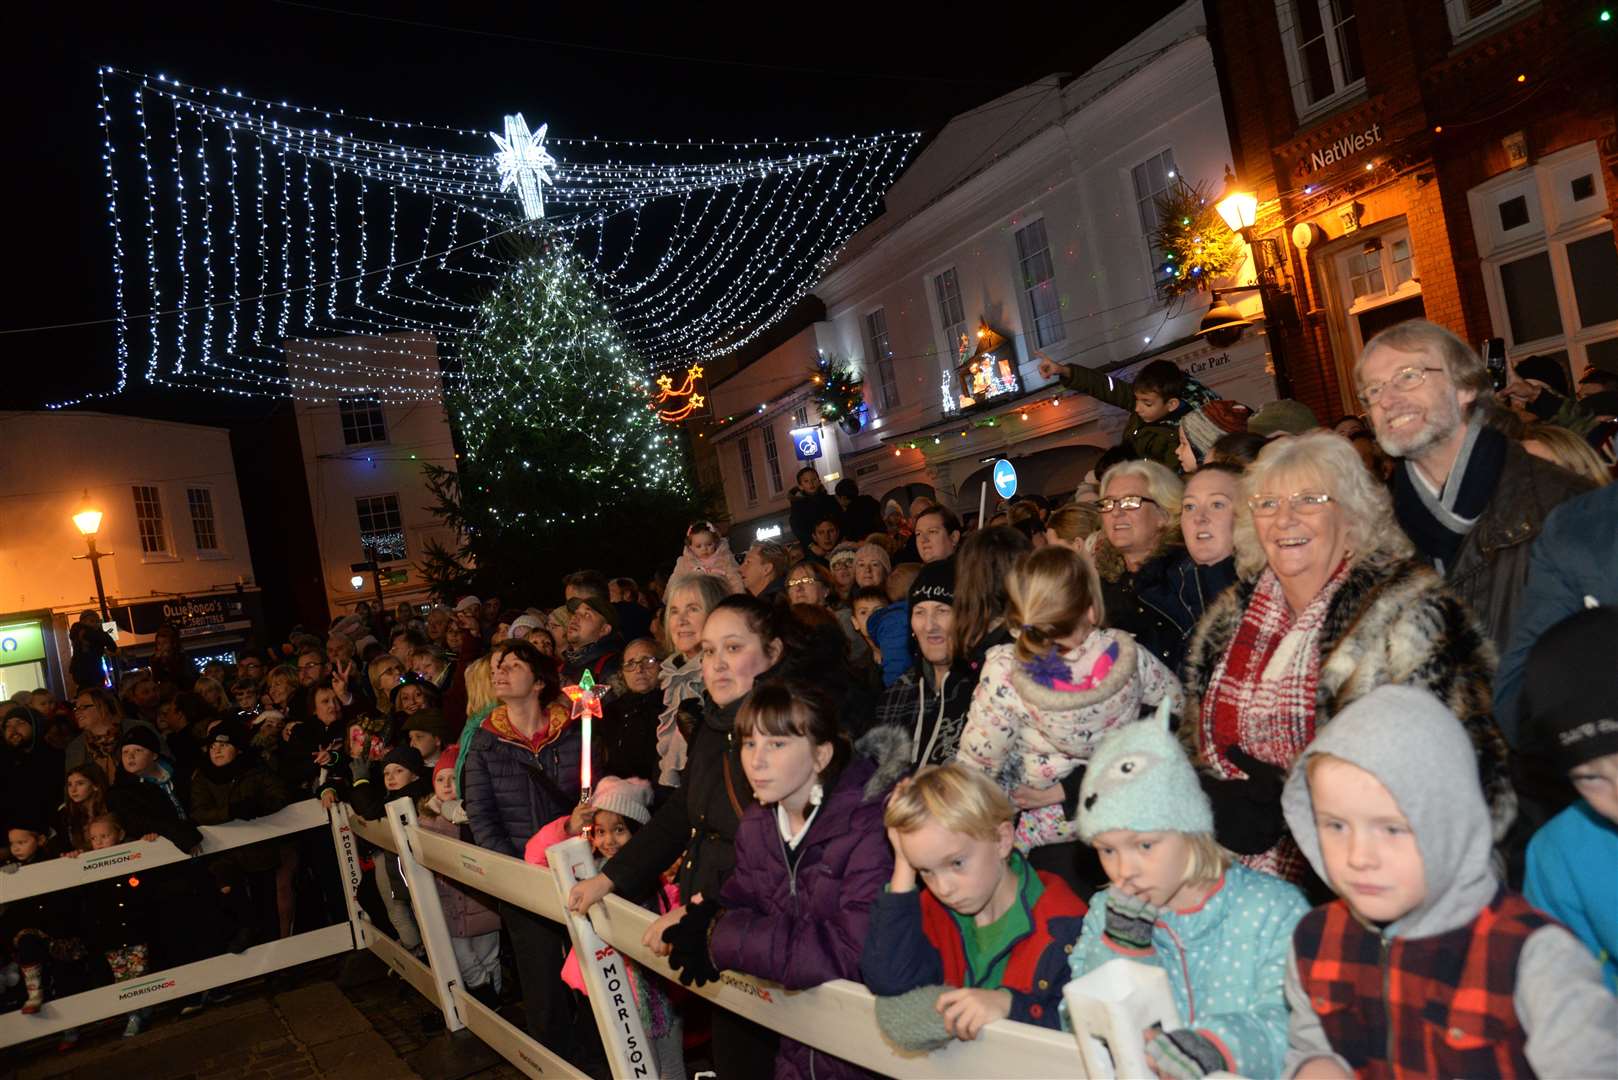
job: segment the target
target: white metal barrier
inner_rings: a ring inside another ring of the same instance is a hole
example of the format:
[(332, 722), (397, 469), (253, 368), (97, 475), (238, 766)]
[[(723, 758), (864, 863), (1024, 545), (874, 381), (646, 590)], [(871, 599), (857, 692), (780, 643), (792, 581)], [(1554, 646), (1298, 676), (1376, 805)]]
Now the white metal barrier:
[[(264, 819), (206, 828), (204, 851), (220, 851), (329, 822), (344, 886), (350, 921), (152, 975), (48, 1002), (40, 1015), (0, 1014), (0, 1046), (12, 1045), (75, 1026), (357, 948), (367, 949), (442, 1011), (448, 1030), (468, 1029), (524, 1074), (536, 1078), (584, 1078), (584, 1074), (470, 995), (461, 980), (432, 875), (436, 873), (565, 925), (581, 964), (591, 1006), (614, 1077), (656, 1077), (659, 1069), (627, 987), (626, 958), (659, 978), (678, 979), (666, 961), (641, 944), (654, 913), (611, 895), (585, 918), (567, 912), (563, 900), (574, 883), (596, 873), (587, 842), (577, 838), (550, 848), (548, 869), (420, 829), (412, 802), (402, 799), (388, 804), (384, 821), (367, 821), (340, 804), (328, 814), (312, 799)], [(1084, 1078), (1080, 1053), (1072, 1035), (1011, 1021), (989, 1024), (972, 1043), (956, 1041), (927, 1055), (900, 1051), (884, 1038), (875, 1020), (874, 998), (864, 986), (842, 979), (805, 991), (791, 991), (749, 975), (727, 970), (718, 981), (693, 990), (713, 1003), (817, 1049), (892, 1077)], [(0, 878), (0, 899), (16, 899), (181, 861), (188, 857), (164, 841), (99, 851), (89, 865), (59, 859)], [(373, 925), (356, 900), (360, 880), (358, 839), (399, 860), (426, 955), (425, 963)]]
[[(408, 799), (389, 804), (390, 823), (401, 834), (382, 843), (382, 826), (355, 821), (363, 837), (393, 851), (406, 851), (421, 867), (564, 924), (581, 962), (592, 1009), (615, 1077), (657, 1077), (656, 1065), (624, 983), (622, 960), (627, 958), (657, 976), (676, 981), (678, 974), (640, 942), (656, 915), (613, 895), (583, 918), (565, 911), (564, 899), (574, 883), (595, 873), (587, 842), (579, 837), (548, 849), (548, 869), (419, 829)], [(790, 991), (753, 976), (727, 970), (719, 981), (694, 990), (715, 1004), (820, 1050), (889, 1076), (901, 1078), (960, 1077), (1081, 1078), (1087, 1075), (1073, 1035), (1007, 1020), (989, 1024), (973, 1042), (957, 1041), (928, 1054), (901, 1052), (883, 1036), (875, 1020), (874, 997), (863, 985), (842, 979), (805, 991)], [(510, 1062), (531, 1076), (581, 1075), (519, 1030), (494, 1016), (463, 992), (457, 970), (451, 978), (428, 976), (411, 980), (419, 989), (430, 981), (469, 1027)], [(430, 886), (411, 892), (425, 943), (429, 921), (443, 929), (436, 891)], [(489, 1020), (502, 1026), (493, 1039), (484, 1033)]]
[[(353, 922), (342, 923), (254, 946), (241, 954), (225, 954), (188, 964), (159, 970), (142, 977), (47, 1001), (40, 1012), (29, 1016), (16, 1011), (0, 1014), (0, 1047), (10, 1046), (141, 1008), (249, 979), (356, 948)], [(0, 905), (122, 876), (137, 876), (192, 858), (165, 839), (137, 841), (71, 858), (59, 858), (0, 875)], [(316, 800), (306, 800), (260, 819), (204, 827), (201, 854), (210, 854), (327, 825), (329, 815)], [(357, 882), (358, 871), (350, 843), (348, 875)], [(345, 847), (338, 843), (339, 862)]]

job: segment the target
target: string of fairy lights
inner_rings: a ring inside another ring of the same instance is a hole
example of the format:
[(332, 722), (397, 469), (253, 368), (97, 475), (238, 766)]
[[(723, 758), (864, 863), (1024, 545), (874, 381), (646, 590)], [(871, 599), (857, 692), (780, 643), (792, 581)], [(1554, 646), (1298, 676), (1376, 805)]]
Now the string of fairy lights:
[(251, 396), (298, 396), (315, 401), (362, 395), (387, 403), (427, 400), (460, 380), (458, 353), (475, 324), (478, 298), (519, 264), (527, 243), (559, 244), (579, 257), (633, 353), (655, 373), (687, 369), (752, 341), (804, 295), (851, 235), (878, 211), (880, 198), (917, 146), (915, 133), (747, 142), (628, 140), (558, 136), (510, 115), (500, 131), (391, 120), (193, 86), (168, 77), (105, 67), (98, 72), (107, 216), (112, 239), (117, 369), (91, 398), (122, 392), (134, 378), (156, 386)]

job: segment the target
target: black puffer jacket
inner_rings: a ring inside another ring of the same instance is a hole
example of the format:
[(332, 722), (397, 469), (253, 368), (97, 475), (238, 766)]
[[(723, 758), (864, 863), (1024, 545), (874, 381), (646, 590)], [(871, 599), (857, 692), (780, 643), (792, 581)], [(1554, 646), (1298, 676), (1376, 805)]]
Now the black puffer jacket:
[(505, 717), (505, 705), (496, 708), (474, 733), (462, 773), (463, 801), (478, 846), (521, 859), (527, 842), (543, 825), (570, 812), (578, 803), (581, 786), (582, 736), (579, 723), (570, 721), (566, 705), (554, 701), (546, 706), (544, 722), (558, 724), (558, 735), (536, 752), (516, 736)]
[(1105, 626), (1126, 631), (1167, 666), (1176, 671), (1184, 654), (1186, 633), (1165, 607), (1164, 598), (1173, 595), (1177, 588), (1177, 576), (1172, 572), (1185, 550), (1176, 544), (1163, 543), (1136, 571), (1129, 571), (1122, 555), (1109, 541), (1103, 539), (1097, 542), (1094, 559), (1102, 587)]
[[(191, 817), (198, 825), (215, 825), (236, 820), (246, 820), (271, 814), (283, 808), (289, 801), (286, 789), (280, 778), (255, 759), (243, 756), (221, 767), (205, 760), (193, 777), (191, 793)], [(275, 844), (259, 843), (235, 849), (220, 857), (248, 871), (261, 872), (275, 869), (279, 862), (279, 853)]]
[(678, 878), (682, 896), (688, 898), (698, 893), (714, 899), (735, 866), (734, 839), (741, 816), (755, 800), (741, 764), (738, 744), (733, 737), (734, 720), (746, 696), (721, 708), (705, 695), (704, 719), (693, 733), (680, 785), (656, 813), (602, 869), (619, 895), (633, 897), (650, 893), (660, 873), (684, 853), (686, 857)]

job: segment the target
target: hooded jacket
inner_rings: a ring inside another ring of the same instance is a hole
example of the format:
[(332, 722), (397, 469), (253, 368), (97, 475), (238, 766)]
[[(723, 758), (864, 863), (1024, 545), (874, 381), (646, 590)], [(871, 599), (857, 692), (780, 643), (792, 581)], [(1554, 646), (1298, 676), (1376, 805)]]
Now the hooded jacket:
[(0, 808), (7, 822), (18, 820), (47, 821), (63, 799), (64, 753), (53, 748), (41, 738), (47, 719), (29, 709), (33, 734), (25, 745), (15, 748), (0, 743)]
[(975, 674), (966, 662), (958, 660), (935, 686), (927, 670), (932, 666), (922, 659), (884, 692), (876, 707), (872, 734), (884, 728), (896, 731), (907, 741), (909, 765), (912, 769), (931, 764), (945, 764), (955, 759), (971, 702)]
[(1106, 626), (1127, 632), (1173, 671), (1177, 671), (1185, 653), (1186, 639), (1195, 626), (1195, 618), (1188, 619), (1180, 598), (1180, 562), (1190, 559), (1183, 547), (1178, 529), (1165, 528), (1155, 549), (1136, 571), (1130, 571), (1122, 554), (1102, 533), (1097, 535), (1093, 558), (1102, 587), (1102, 600)]
[[(908, 765), (908, 739), (891, 728), (883, 728), (860, 740), (858, 756), (838, 776), (790, 857), (781, 835), (776, 807), (754, 804), (744, 815), (736, 832), (736, 867), (718, 895), (722, 910), (710, 928), (709, 955), (716, 968), (740, 971), (775, 981), (788, 990), (806, 989), (838, 978), (860, 981), (859, 958), (866, 938), (871, 906), (892, 874), (893, 856), (882, 822), (887, 793)], [(871, 1073), (793, 1040), (782, 1038), (776, 1059), (775, 1078), (866, 1077)]]
[[(1169, 699), (1177, 706), (1183, 698), (1176, 678), (1161, 662), (1124, 631), (1097, 628), (1073, 653), (1057, 650), (1030, 665), (1018, 659), (1015, 643), (991, 648), (973, 696), (957, 759), (1009, 788), (1024, 784), (1047, 788), (1087, 762), (1096, 744), (1112, 730), (1139, 719), (1142, 708)], [(1065, 688), (1061, 680), (1077, 685), (1089, 676), (1088, 659), (1104, 648), (1116, 650), (1116, 660), (1095, 687), (1082, 690)]]
[[(1567, 930), (1538, 914), (1499, 884), (1492, 870), (1491, 816), (1477, 778), (1471, 741), (1454, 716), (1428, 692), (1405, 686), (1384, 686), (1355, 702), (1324, 727), (1294, 765), (1281, 799), (1291, 833), (1320, 878), (1331, 881), (1315, 823), (1307, 766), (1310, 756), (1329, 754), (1369, 772), (1391, 794), (1410, 825), (1423, 861), (1426, 894), (1410, 911), (1386, 925), (1364, 923), (1341, 899), (1315, 910), (1299, 925), (1285, 979), (1291, 1013), (1287, 1076), (1313, 1057), (1330, 1057), (1342, 1066), (1391, 1076), (1404, 1073), (1385, 1057), (1353, 1061), (1328, 1039), (1322, 1017), (1344, 1008), (1360, 1042), (1408, 1058), (1414, 1045), (1446, 1075), (1499, 1075), (1514, 1041), (1533, 1071), (1541, 1076), (1618, 1076), (1612, 1033), (1618, 1030), (1618, 1000), (1605, 990), (1597, 962)], [(1381, 1007), (1367, 1006), (1335, 963), (1323, 968), (1302, 943), (1319, 936), (1321, 923), (1335, 911), (1339, 923), (1380, 938)], [(1494, 984), (1431, 986), (1440, 970), (1411, 971), (1406, 955), (1422, 955), (1423, 943), (1444, 937), (1453, 969), (1494, 975), (1514, 940), (1488, 928), (1510, 922), (1531, 930), (1519, 941), (1514, 970), (1506, 970), (1516, 1027), (1503, 1026), (1485, 1005)], [(1305, 991), (1307, 981), (1332, 988), (1325, 996)]]

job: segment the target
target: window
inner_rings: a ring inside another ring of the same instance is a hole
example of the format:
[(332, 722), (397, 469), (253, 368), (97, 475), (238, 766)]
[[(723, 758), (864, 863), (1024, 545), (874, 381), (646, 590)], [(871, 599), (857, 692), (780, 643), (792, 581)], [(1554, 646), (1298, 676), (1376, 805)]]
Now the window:
[(345, 446), (352, 446), (383, 442), (387, 439), (385, 423), (380, 402), (373, 396), (343, 397), (338, 403)]
[(1487, 32), (1530, 6), (1533, 0), (1446, 0), (1445, 5), (1454, 42), (1459, 43)]
[(218, 538), (211, 489), (204, 487), (187, 487), (187, 501), (191, 519), (194, 540), (197, 551), (201, 553), (213, 553), (219, 550)]
[(966, 335), (967, 328), (956, 269), (952, 267), (936, 275), (933, 280), (941, 327), (945, 344), (946, 367), (952, 366), (965, 358), (961, 354), (962, 337)]
[(1029, 311), (1033, 319), (1036, 343), (1043, 348), (1064, 340), (1066, 333), (1061, 318), (1061, 307), (1054, 280), (1054, 270), (1043, 220), (1038, 219), (1018, 230), (1015, 234), (1019, 264), (1019, 275)]
[(1606, 195), (1593, 142), (1544, 157), (1531, 168), (1518, 169), (1473, 188), (1469, 197), (1495, 332), (1506, 337), (1510, 358), (1538, 354), (1561, 357), (1575, 376), (1618, 351), (1618, 251), (1610, 224), (1605, 217)]
[(167, 533), (159, 488), (155, 486), (133, 485), (132, 492), (142, 555), (168, 555), (172, 553)]
[(1134, 167), (1132, 171), (1133, 190), (1142, 232), (1147, 241), (1148, 253), (1154, 276), (1164, 261), (1164, 254), (1152, 240), (1159, 224), (1158, 200), (1177, 184), (1177, 174), (1172, 149), (1166, 149)]
[(900, 401), (885, 315), (885, 309), (879, 308), (866, 315), (867, 345), (876, 368), (880, 387), (881, 405), (884, 413), (899, 407)]
[(356, 505), (361, 543), (366, 559), (380, 563), (402, 560), (407, 557), (406, 542), (400, 514), (397, 494), (376, 495), (356, 498)]
[(773, 426), (766, 426), (762, 431), (767, 480), (772, 494), (780, 494), (782, 490), (782, 483), (780, 473), (778, 450)]
[(1393, 323), (1423, 316), (1424, 308), (1410, 231), (1400, 218), (1391, 227), (1355, 233), (1350, 239), (1351, 247), (1340, 251), (1331, 259), (1331, 274), (1337, 288), (1335, 310), (1343, 312), (1349, 339), (1347, 353), (1356, 357), (1370, 337)]
[(1361, 87), (1364, 73), (1356, 17), (1357, 0), (1276, 0), (1287, 68), (1299, 119), (1321, 112), (1337, 99)]
[(758, 501), (758, 494), (749, 437), (745, 435), (737, 442), (742, 474), (747, 501), (750, 505)]

